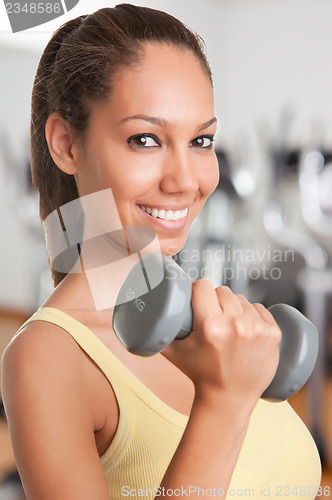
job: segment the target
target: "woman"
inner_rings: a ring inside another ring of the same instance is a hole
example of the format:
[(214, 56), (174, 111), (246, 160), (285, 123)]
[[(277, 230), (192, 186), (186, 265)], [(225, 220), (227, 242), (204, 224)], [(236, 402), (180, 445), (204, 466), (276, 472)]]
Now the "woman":
[[(17, 464), (28, 499), (55, 500), (169, 496), (225, 496), (228, 489), (229, 496), (289, 496), (297, 489), (303, 498), (313, 496), (320, 482), (320, 466), (317, 450), (307, 430), (287, 403), (274, 404), (261, 401), (260, 396), (273, 378), (277, 366), (280, 332), (270, 313), (260, 304), (251, 305), (243, 296), (233, 294), (226, 286), (215, 289), (206, 279), (193, 283), (194, 326), (190, 336), (148, 359), (129, 354), (119, 342), (112, 329), (112, 307), (97, 312), (86, 269), (67, 275), (52, 271), (57, 288), (39, 311), (26, 323), (7, 349), (3, 361), (3, 392)], [(212, 144), (216, 128), (211, 74), (199, 38), (174, 18), (162, 12), (124, 4), (72, 20), (57, 31), (46, 48), (40, 62), (33, 89), (31, 150), (34, 185), (39, 189), (41, 220), (71, 201), (111, 189), (122, 226), (147, 226), (156, 232), (162, 253), (175, 254), (183, 247), (191, 224), (218, 183), (218, 167)], [(102, 213), (111, 216), (112, 210), (104, 206)]]

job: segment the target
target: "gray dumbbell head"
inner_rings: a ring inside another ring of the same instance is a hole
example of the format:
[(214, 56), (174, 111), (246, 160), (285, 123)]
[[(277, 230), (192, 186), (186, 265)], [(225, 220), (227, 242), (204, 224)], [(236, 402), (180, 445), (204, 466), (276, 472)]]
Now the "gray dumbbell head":
[(302, 386), (306, 383), (312, 372), (316, 362), (318, 351), (318, 333), (316, 327), (302, 314), (295, 308), (285, 304), (276, 304), (268, 309), (274, 317), (282, 333), (282, 340), (280, 344), (280, 356), (278, 368), (274, 378), (270, 385), (263, 394), (261, 398), (273, 401), (282, 401), (288, 399), (301, 389)]
[[(191, 282), (183, 270), (169, 257), (154, 253), (144, 257), (129, 273), (120, 290), (115, 305), (113, 317), (113, 329), (123, 344), (130, 352), (144, 356), (149, 356), (161, 351), (174, 340), (182, 329), (183, 336), (191, 332), (190, 317), (192, 320), (191, 304)], [(160, 279), (161, 270), (164, 276)], [(147, 290), (143, 295), (142, 290)]]

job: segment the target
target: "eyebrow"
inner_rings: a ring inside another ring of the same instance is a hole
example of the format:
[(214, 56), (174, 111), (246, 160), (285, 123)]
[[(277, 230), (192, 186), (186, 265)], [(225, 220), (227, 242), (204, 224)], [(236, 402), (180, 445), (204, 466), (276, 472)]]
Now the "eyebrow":
[[(161, 118), (144, 115), (132, 115), (134, 116), (127, 117), (120, 121), (119, 125), (125, 122), (132, 120), (142, 120), (159, 126), (164, 128), (171, 124), (166, 120), (162, 118)], [(204, 122), (197, 127), (197, 132), (204, 130), (213, 124), (217, 122), (217, 118), (213, 117), (212, 119), (206, 122)]]

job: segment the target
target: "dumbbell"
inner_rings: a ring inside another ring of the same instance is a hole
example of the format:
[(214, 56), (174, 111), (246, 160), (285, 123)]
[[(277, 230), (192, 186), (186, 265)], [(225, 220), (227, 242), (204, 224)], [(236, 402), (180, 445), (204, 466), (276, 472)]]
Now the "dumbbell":
[[(189, 335), (192, 330), (193, 322), (193, 314), (191, 304), (191, 280), (181, 267), (170, 257), (157, 253), (152, 253), (141, 258), (138, 263), (133, 267), (119, 290), (116, 300), (113, 317), (113, 328), (117, 336), (128, 351), (143, 356), (150, 356), (161, 351), (175, 339), (182, 339)], [(280, 353), (278, 368), (273, 380), (261, 397), (270, 401), (283, 401), (291, 397), (306, 383), (314, 368), (318, 352), (318, 333), (316, 327), (303, 315), (295, 308), (285, 304), (277, 304), (268, 308), (275, 319), (282, 333), (282, 338), (279, 349)]]

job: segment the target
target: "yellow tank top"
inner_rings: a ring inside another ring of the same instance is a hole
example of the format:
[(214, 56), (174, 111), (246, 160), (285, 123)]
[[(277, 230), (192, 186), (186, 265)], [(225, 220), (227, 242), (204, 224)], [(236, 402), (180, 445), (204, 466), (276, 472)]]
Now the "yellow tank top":
[[(32, 321), (40, 320), (56, 324), (70, 334), (77, 343), (99, 367), (112, 386), (118, 402), (119, 410), (119, 424), (113, 441), (101, 458), (110, 496), (114, 500), (149, 498), (161, 496), (161, 491), (158, 487), (180, 441), (189, 417), (176, 411), (167, 405), (155, 395), (121, 363), (115, 355), (83, 324), (57, 309), (45, 307), (38, 310), (21, 328)], [(276, 499), (283, 497), (296, 499), (315, 498), (321, 479), (321, 465), (316, 446), (309, 432), (303, 423), (287, 402), (273, 403), (260, 400), (252, 414), (245, 440), (234, 471), (227, 498), (250, 497)], [(222, 491), (215, 489), (211, 484), (211, 490), (203, 491), (199, 489), (199, 477), (196, 483), (185, 489), (174, 492), (176, 496), (187, 497), (209, 496), (219, 498), (225, 498)], [(202, 470), (206, 466), (202, 462)]]

